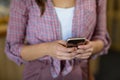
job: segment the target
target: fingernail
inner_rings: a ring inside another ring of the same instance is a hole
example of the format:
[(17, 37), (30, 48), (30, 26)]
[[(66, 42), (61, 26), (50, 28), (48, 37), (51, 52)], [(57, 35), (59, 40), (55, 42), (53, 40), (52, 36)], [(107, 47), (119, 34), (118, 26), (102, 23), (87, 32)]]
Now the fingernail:
[(78, 46), (78, 48), (82, 48), (82, 46)]

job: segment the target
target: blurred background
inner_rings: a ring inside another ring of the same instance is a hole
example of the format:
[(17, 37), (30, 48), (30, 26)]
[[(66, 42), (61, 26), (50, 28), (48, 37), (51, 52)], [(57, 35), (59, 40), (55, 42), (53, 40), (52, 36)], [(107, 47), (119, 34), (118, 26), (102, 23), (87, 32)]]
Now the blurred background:
[[(120, 80), (120, 49), (120, 18), (120, 0), (108, 0), (107, 14), (108, 20), (108, 30), (110, 34), (110, 36), (112, 40), (112, 44), (108, 55), (104, 55), (97, 58), (98, 59), (92, 60), (90, 62), (90, 73), (94, 75), (95, 79), (96, 80)], [(19, 67), (13, 62), (9, 60), (6, 56), (4, 52), (5, 41), (7, 25), (9, 16), (9, 6), (10, 0), (0, 0), (0, 80), (21, 80), (22, 78), (22, 74), (23, 66), (19, 66)]]

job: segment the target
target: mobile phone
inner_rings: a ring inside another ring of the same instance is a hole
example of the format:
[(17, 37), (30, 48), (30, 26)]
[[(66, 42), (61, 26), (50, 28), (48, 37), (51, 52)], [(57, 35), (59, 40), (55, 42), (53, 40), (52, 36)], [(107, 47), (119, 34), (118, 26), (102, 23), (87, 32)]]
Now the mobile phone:
[(67, 40), (67, 47), (78, 47), (78, 45), (82, 45), (86, 44), (86, 39), (84, 38), (70, 38), (68, 39)]

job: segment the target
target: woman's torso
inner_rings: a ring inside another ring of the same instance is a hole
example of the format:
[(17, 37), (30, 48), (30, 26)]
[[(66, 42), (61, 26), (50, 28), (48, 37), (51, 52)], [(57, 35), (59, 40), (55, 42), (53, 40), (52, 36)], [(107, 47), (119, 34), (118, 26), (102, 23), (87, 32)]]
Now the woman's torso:
[[(28, 2), (30, 6), (28, 8), (28, 20), (27, 24), (28, 22), (26, 29), (26, 40), (28, 44), (35, 44), (39, 43), (52, 41), (57, 40), (58, 40), (62, 39), (61, 28), (61, 26), (56, 13), (54, 8), (51, 2), (51, 0), (49, 0), (47, 1), (46, 10), (43, 16), (41, 18), (40, 14), (40, 10), (38, 6), (35, 1), (36, 0), (28, 0)], [(72, 27), (72, 37), (84, 37), (90, 40), (94, 31), (94, 29), (96, 26), (96, 0), (85, 0), (85, 1), (83, 0), (79, 1), (81, 0), (76, 0), (76, 4), (73, 18)]]
[[(27, 44), (31, 45), (32, 44), (36, 44), (44, 42), (48, 42), (56, 40), (61, 40), (62, 38), (61, 30), (61, 26), (59, 21), (55, 10), (53, 5), (52, 4), (51, 0), (48, 0), (46, 6), (46, 10), (43, 16), (41, 18), (40, 14), (40, 10), (38, 6), (35, 1), (36, 0), (27, 0), (26, 3), (28, 7), (28, 20), (26, 30), (26, 40)], [(94, 30), (94, 29), (96, 26), (96, 0), (76, 0), (76, 5), (75, 7), (74, 14), (72, 22), (72, 37), (82, 37), (86, 38), (90, 40), (92, 37)], [(83, 75), (84, 75), (88, 74), (86, 70), (87, 70), (87, 63), (81, 62), (80, 65), (77, 65), (81, 68)], [(29, 68), (27, 68), (30, 63), (27, 64), (25, 68), (25, 70), (29, 71)], [(37, 67), (39, 70), (38, 66)]]

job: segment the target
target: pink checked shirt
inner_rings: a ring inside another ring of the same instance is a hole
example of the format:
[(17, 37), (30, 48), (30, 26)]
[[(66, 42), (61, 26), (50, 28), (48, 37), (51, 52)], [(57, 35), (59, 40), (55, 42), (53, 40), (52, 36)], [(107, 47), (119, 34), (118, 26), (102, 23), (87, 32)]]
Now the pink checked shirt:
[[(51, 1), (52, 0), (47, 0), (46, 6), (46, 10), (43, 16), (41, 18), (40, 14), (40, 10), (38, 6), (35, 1), (36, 0), (12, 0), (10, 11), (10, 18), (7, 32), (6, 47), (5, 51), (9, 58), (15, 62), (20, 65), (21, 64), (26, 63), (20, 56), (21, 47), (25, 44), (30, 45), (38, 44), (62, 39), (60, 22), (59, 21), (57, 16), (53, 5)], [(72, 29), (72, 37), (83, 37), (88, 39), (91, 40), (99, 39), (103, 41), (104, 43), (104, 47), (102, 51), (97, 54), (97, 55), (101, 55), (102, 54), (107, 53), (107, 51), (110, 46), (110, 39), (106, 29), (106, 0), (76, 0), (76, 4), (74, 13)], [(58, 76), (59, 75), (61, 70), (60, 65), (60, 61), (56, 59), (49, 56), (46, 56), (37, 60), (49, 60), (51, 63), (51, 73), (54, 78)], [(64, 70), (62, 71), (62, 75), (66, 75), (71, 72), (74, 66), (73, 67), (74, 60), (69, 60), (71, 61), (66, 61), (66, 64)]]

